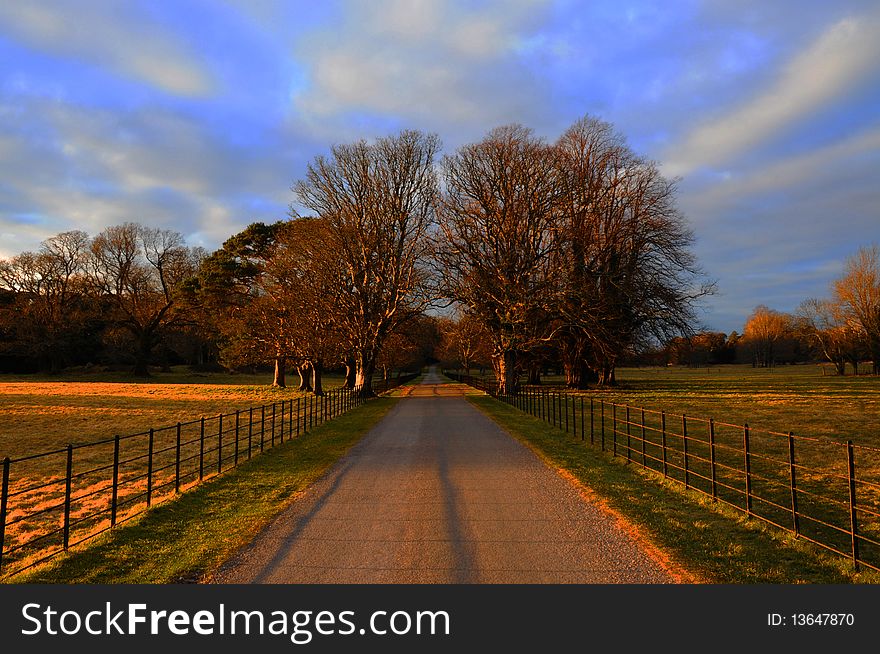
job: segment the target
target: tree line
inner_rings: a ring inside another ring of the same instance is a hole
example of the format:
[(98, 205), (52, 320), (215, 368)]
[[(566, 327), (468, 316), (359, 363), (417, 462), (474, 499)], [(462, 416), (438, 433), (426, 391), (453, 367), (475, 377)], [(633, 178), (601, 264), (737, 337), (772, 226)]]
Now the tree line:
[[(705, 341), (719, 353), (730, 346), (700, 331), (695, 313), (699, 299), (712, 292), (692, 253), (693, 236), (676, 204), (676, 181), (663, 177), (656, 163), (636, 154), (611, 124), (587, 116), (577, 121), (552, 143), (519, 124), (498, 128), (444, 156), (438, 136), (410, 129), (375, 141), (336, 145), (310, 162), (303, 177), (293, 183), (290, 215), (281, 221), (252, 223), (212, 253), (186, 246), (180, 234), (129, 223), (107, 228), (95, 237), (69, 231), (47, 240), (40, 249), (0, 262), (0, 361), (24, 354), (47, 370), (112, 356), (128, 360), (138, 375), (170, 353), (194, 363), (217, 362), (228, 368), (271, 364), (276, 385), (285, 386), (288, 369), (298, 372), (300, 388), (322, 393), (321, 375), (328, 369), (345, 370), (347, 384), (369, 393), (374, 376), (434, 356), (466, 367), (492, 365), (501, 391), (515, 390), (522, 377), (534, 384), (549, 365), (559, 365), (570, 387), (615, 383), (615, 367), (652, 348)], [(798, 324), (810, 325), (816, 345), (836, 354), (848, 329), (877, 362), (876, 317), (849, 284), (835, 290), (835, 299), (804, 303)], [(758, 361), (771, 361), (773, 337), (760, 331), (775, 320), (775, 312), (762, 309), (748, 321), (742, 339), (753, 344)], [(876, 248), (863, 256), (873, 259), (876, 276)]]
[(856, 373), (861, 362), (871, 362), (873, 375), (880, 374), (880, 251), (876, 245), (861, 248), (845, 262), (843, 274), (832, 283), (830, 298), (810, 298), (803, 301), (794, 313), (779, 312), (764, 306), (757, 307), (745, 324), (744, 339), (751, 344), (754, 364), (761, 367), (773, 366), (780, 358), (781, 350), (793, 343), (800, 345), (802, 351), (832, 364), (839, 375), (845, 375), (848, 363)]

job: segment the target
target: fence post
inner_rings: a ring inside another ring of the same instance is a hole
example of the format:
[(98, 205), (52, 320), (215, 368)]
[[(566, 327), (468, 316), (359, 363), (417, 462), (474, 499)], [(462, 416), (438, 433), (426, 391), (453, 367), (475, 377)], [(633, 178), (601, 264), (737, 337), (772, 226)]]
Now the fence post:
[(613, 452), (613, 456), (617, 456), (617, 436), (616, 403), (612, 403), (612, 430)]
[(847, 440), (847, 458), (849, 489), (850, 520), (851, 526), (852, 552), (852, 556), (855, 569), (858, 572), (860, 568), (859, 561), (859, 540), (857, 525), (856, 493), (855, 480), (854, 453), (854, 448), (852, 440)]
[(284, 436), (285, 414), (285, 403), (283, 399), (280, 404), (281, 404), (280, 427), (280, 443), (284, 443)]
[(664, 478), (668, 476), (667, 448), (666, 437), (666, 416), (665, 411), (661, 411), (661, 436), (662, 458), (662, 465)]
[(275, 437), (276, 415), (276, 404), (277, 403), (273, 402), (272, 407), (271, 433), (271, 447), (275, 447)]
[(154, 442), (154, 431), (151, 427), (149, 431), (148, 456), (147, 487), (147, 492), (146, 503), (147, 507), (151, 507), (152, 493), (152, 478), (153, 464)]
[(627, 404), (625, 413), (626, 427), (627, 441), (626, 439), (627, 457), (627, 463), (631, 462), (632, 458), (631, 439), (631, 427), (630, 423), (631, 421), (630, 408)]
[(750, 455), (750, 446), (749, 441), (750, 429), (748, 423), (745, 423), (743, 430), (744, 458), (746, 481), (746, 505), (747, 515), (751, 516), (752, 512), (752, 499), (751, 478)]
[(63, 537), (63, 546), (64, 550), (68, 550), (69, 540), (71, 502), (72, 480), (72, 466), (73, 448), (72, 444), (68, 444), (67, 449), (66, 474), (64, 510)]
[(642, 463), (643, 467), (647, 467), (646, 458), (646, 433), (645, 410), (641, 408), (641, 445)]
[(115, 526), (117, 517), (118, 494), (119, 461), (120, 439), (119, 435), (114, 435), (114, 454), (112, 480), (111, 501), (111, 527)]
[(590, 397), (590, 441), (592, 445), (594, 442), (594, 398)]
[(567, 435), (570, 431), (569, 424), (569, 397), (567, 391), (564, 396), (565, 408), (565, 431)]
[(294, 418), (293, 413), (293, 401), (292, 397), (289, 401), (288, 412), (288, 438), (293, 438), (293, 422)]
[(685, 487), (689, 489), (689, 473), (687, 427), (686, 416), (682, 414), (682, 427), (683, 449), (684, 467)]
[(601, 450), (604, 451), (605, 449), (605, 405), (604, 400), (600, 400), (601, 424)]
[(5, 543), (5, 533), (7, 513), (8, 495), (10, 468), (11, 463), (9, 455), (3, 459), (2, 484), (0, 487), (0, 570), (2, 570), (2, 562)]
[(708, 427), (709, 433), (710, 455), (711, 479), (713, 501), (717, 501), (717, 482), (716, 461), (715, 438), (715, 430), (714, 419), (710, 418)]
[(222, 454), (223, 432), (223, 416), (222, 412), (219, 416), (218, 439), (218, 467), (217, 472), (218, 474), (222, 472)]
[(253, 422), (253, 407), (249, 407), (249, 412), (248, 438), (248, 452), (247, 456), (248, 460), (250, 460), (252, 453)]
[(584, 400), (582, 396), (580, 399), (580, 413), (581, 441), (585, 441), (584, 417)]
[(789, 431), (788, 435), (789, 457), (790, 479), (791, 502), (793, 525), (796, 538), (800, 536), (798, 507), (797, 498), (796, 475), (795, 456), (795, 445), (793, 432)]
[(300, 435), (300, 430), (301, 420), (300, 416), (301, 410), (301, 398), (297, 397), (296, 421), (296, 436), (299, 437)]
[(236, 410), (235, 415), (235, 435), (234, 458), (234, 467), (238, 466), (239, 451), (240, 429), (240, 410)]
[(181, 444), (181, 424), (179, 421), (176, 426), (176, 436), (175, 459), (175, 493), (180, 493), (180, 466)]
[(260, 412), (260, 452), (262, 453), (264, 450), (265, 419), (265, 405), (261, 405)]
[(204, 449), (205, 427), (205, 419), (203, 415), (200, 420), (200, 440), (199, 463), (199, 481), (202, 481), (204, 476)]

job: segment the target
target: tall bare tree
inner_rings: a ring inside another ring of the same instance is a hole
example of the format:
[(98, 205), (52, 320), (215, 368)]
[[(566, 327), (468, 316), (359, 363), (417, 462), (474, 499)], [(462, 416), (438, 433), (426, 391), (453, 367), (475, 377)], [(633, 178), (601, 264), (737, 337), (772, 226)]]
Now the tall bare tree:
[(89, 245), (88, 235), (81, 231), (69, 231), (57, 235), (43, 242), (39, 251), (22, 253), (8, 260), (0, 260), (0, 287), (13, 293), (15, 318), (10, 324), (18, 336), (15, 341), (17, 345), (42, 361), (50, 371), (54, 372), (60, 369), (81, 339), (83, 332), (96, 317), (94, 302), (89, 301), (89, 290), (84, 278), (84, 265)]
[(789, 335), (792, 329), (792, 320), (790, 316), (769, 308), (764, 305), (758, 305), (748, 318), (744, 327), (744, 339), (752, 349), (753, 359), (753, 364), (760, 367), (771, 367), (776, 364), (777, 344)]
[(862, 331), (872, 363), (872, 371), (875, 375), (880, 374), (880, 248), (874, 246), (860, 248), (858, 252), (847, 260), (843, 276), (834, 283), (835, 296), (846, 314)]
[(857, 373), (862, 348), (862, 334), (860, 329), (837, 302), (812, 298), (802, 302), (798, 309), (796, 316), (799, 329), (826, 360), (832, 363), (839, 375), (846, 375), (846, 363), (850, 362)]
[(694, 284), (700, 272), (689, 249), (693, 238), (675, 204), (675, 183), (662, 177), (655, 164), (635, 155), (609, 124), (587, 116), (573, 124), (556, 143), (561, 188), (559, 228), (555, 231), (558, 245), (554, 250), (553, 274), (556, 279), (556, 298), (548, 313), (556, 319), (555, 337), (560, 349), (568, 385), (577, 387), (590, 380), (613, 384), (617, 358), (643, 338), (663, 343), (675, 334), (692, 334), (696, 320), (693, 309), (695, 300), (711, 291), (711, 285)]
[(186, 321), (186, 313), (178, 310), (177, 302), (181, 283), (193, 274), (197, 265), (193, 252), (185, 246), (181, 235), (174, 231), (149, 228), (132, 222), (107, 228), (92, 239), (87, 265), (90, 281), (102, 298), (110, 303), (113, 308), (112, 320), (133, 337), (134, 375), (147, 376), (152, 351), (169, 329)]
[(540, 340), (540, 321), (550, 282), (549, 269), (558, 196), (558, 173), (553, 149), (522, 125), (512, 125), (494, 129), (480, 142), (465, 146), (443, 160), (446, 190), (440, 204), (440, 232), (436, 249), (445, 293), (450, 298), (465, 305), (490, 333), (499, 392), (514, 392), (517, 384), (516, 355)]
[(388, 334), (428, 306), (432, 299), (427, 263), (429, 254), (428, 233), (433, 223), (438, 186), (434, 165), (440, 145), (438, 137), (415, 131), (404, 131), (395, 136), (332, 147), (330, 158), (319, 156), (308, 167), (305, 178), (296, 182), (293, 189), (301, 205), (308, 208), (325, 221), (327, 249), (342, 263), (343, 277), (337, 301), (343, 331), (356, 363), (356, 383), (366, 395), (372, 394), (372, 381), (379, 353)]

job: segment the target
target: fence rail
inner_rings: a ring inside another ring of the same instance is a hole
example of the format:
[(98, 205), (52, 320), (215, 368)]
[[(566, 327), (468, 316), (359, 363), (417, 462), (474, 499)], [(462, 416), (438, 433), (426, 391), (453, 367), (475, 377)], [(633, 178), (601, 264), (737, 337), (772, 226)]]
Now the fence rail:
[[(130, 519), (151, 507), (207, 479), (218, 475), (287, 440), (295, 438), (357, 406), (365, 401), (359, 389), (337, 388), (321, 396), (304, 396), (129, 434), (13, 458), (6, 456), (2, 461), (2, 480), (0, 484), (0, 579), (8, 578), (43, 562)], [(412, 373), (373, 384), (374, 392), (383, 393), (417, 376)]]
[(473, 376), (444, 372), (448, 377), (479, 389), (594, 446), (691, 489), (839, 555), (850, 558), (857, 571), (861, 565), (880, 571), (880, 448), (786, 432), (761, 430), (747, 424), (737, 425), (714, 420), (616, 403), (554, 389), (526, 386), (514, 394), (499, 394), (495, 385)]

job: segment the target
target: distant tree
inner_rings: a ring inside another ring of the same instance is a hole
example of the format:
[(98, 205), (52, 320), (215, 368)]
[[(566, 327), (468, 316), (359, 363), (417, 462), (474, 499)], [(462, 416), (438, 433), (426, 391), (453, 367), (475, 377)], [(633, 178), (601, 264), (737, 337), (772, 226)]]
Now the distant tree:
[(590, 378), (602, 384), (612, 384), (617, 359), (635, 346), (664, 341), (677, 334), (692, 335), (697, 321), (692, 307), (697, 299), (711, 291), (711, 285), (696, 285), (693, 280), (701, 274), (689, 249), (694, 240), (675, 204), (676, 182), (664, 178), (655, 164), (636, 155), (610, 124), (586, 116), (572, 125), (557, 142), (555, 149), (560, 182), (559, 215), (552, 273), (557, 281), (557, 294), (547, 312), (557, 320), (556, 328), (568, 386), (581, 387)]
[(872, 361), (872, 373), (876, 375), (880, 374), (880, 249), (875, 245), (870, 247), (864, 247), (847, 260), (843, 276), (834, 283), (835, 298), (839, 303), (846, 318), (859, 329), (865, 342)]
[(469, 375), (473, 367), (480, 361), (485, 366), (491, 359), (491, 346), (490, 335), (480, 320), (465, 311), (461, 311), (454, 319), (445, 319), (440, 323), (442, 358), (446, 361), (462, 369)]
[(390, 334), (429, 306), (434, 296), (428, 272), (429, 243), (426, 236), (433, 223), (438, 186), (434, 165), (440, 145), (438, 137), (415, 131), (404, 131), (395, 136), (378, 139), (370, 144), (363, 141), (350, 145), (333, 145), (330, 158), (319, 156), (308, 166), (305, 178), (295, 183), (293, 189), (300, 203), (325, 220), (327, 249), (339, 260), (344, 274), (337, 300), (342, 330), (356, 364), (356, 383), (365, 395), (372, 394), (372, 380), (383, 344)]
[(221, 247), (202, 262), (192, 288), (194, 304), (200, 308), (201, 321), (213, 333), (220, 344), (222, 361), (231, 366), (268, 363), (274, 365), (273, 386), (286, 387), (287, 362), (292, 355), (291, 345), (297, 321), (290, 307), (278, 303), (271, 293), (272, 287), (271, 277), (266, 275), (278, 250), (277, 244), (286, 226), (285, 222), (270, 223), (256, 222), (226, 240)]
[(753, 356), (753, 365), (760, 367), (771, 367), (776, 364), (777, 346), (782, 340), (791, 334), (792, 322), (790, 316), (771, 309), (763, 305), (758, 305), (748, 319), (744, 328), (744, 339), (750, 346)]
[(81, 231), (69, 231), (57, 235), (43, 242), (39, 251), (22, 253), (8, 260), (0, 260), (0, 288), (11, 292), (7, 328), (18, 354), (27, 354), (37, 359), (51, 372), (55, 372), (77, 356), (88, 337), (91, 325), (99, 318), (98, 304), (90, 295), (90, 289), (85, 279), (84, 268), (89, 245), (88, 235)]
[(514, 392), (517, 384), (517, 354), (539, 343), (547, 324), (537, 318), (543, 315), (551, 280), (549, 271), (558, 189), (558, 171), (554, 161), (552, 148), (523, 126), (513, 125), (492, 130), (481, 142), (464, 146), (443, 160), (446, 191), (440, 205), (440, 231), (437, 250), (445, 296), (468, 307), (469, 311), (490, 333), (499, 393)]
[(860, 330), (846, 316), (842, 307), (837, 303), (830, 300), (808, 299), (799, 306), (796, 319), (799, 329), (820, 355), (834, 365), (837, 374), (846, 375), (846, 365), (849, 361), (857, 372), (862, 347)]
[(185, 246), (182, 236), (175, 231), (149, 228), (133, 222), (107, 228), (92, 239), (86, 265), (89, 280), (98, 295), (112, 307), (110, 319), (118, 328), (127, 332), (133, 340), (134, 375), (148, 376), (148, 367), (153, 350), (169, 330), (189, 320), (186, 312), (181, 310), (178, 303), (182, 282), (193, 275), (198, 265), (197, 254)]

